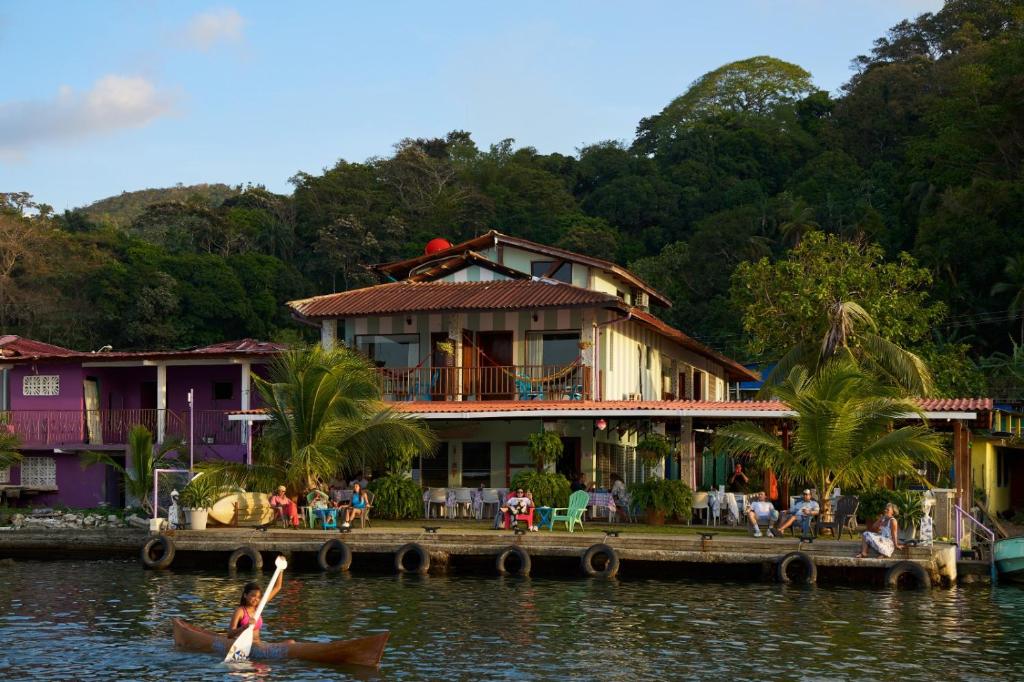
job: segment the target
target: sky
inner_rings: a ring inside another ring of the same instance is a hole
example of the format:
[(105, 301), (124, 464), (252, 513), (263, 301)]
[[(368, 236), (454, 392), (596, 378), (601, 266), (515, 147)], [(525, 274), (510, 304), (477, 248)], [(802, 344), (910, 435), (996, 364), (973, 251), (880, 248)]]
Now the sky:
[(732, 61), (765, 54), (802, 65), (822, 89), (835, 91), (851, 76), (850, 61), (898, 21), (941, 8), (942, 0), (635, 0), (617, 2), (556, 0), (393, 2), (217, 2), (126, 0), (122, 2), (9, 0), (0, 3), (0, 63), (6, 66), (0, 85), (0, 192), (25, 191), (62, 212), (125, 191), (194, 183), (262, 184), (272, 191), (290, 193), (289, 178), (299, 171), (318, 174), (341, 159), (356, 161), (390, 154), (395, 143), (406, 137), (436, 137), (457, 129), (470, 131), (481, 149), (508, 137), (541, 151), (571, 154), (582, 146), (605, 140), (631, 141), (638, 120), (659, 111), (705, 72)]

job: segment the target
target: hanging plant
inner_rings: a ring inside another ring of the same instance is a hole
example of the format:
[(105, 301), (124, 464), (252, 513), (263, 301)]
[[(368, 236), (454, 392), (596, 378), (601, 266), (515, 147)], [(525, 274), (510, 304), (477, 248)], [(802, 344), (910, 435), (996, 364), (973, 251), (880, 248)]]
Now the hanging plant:
[(437, 342), (435, 347), (439, 351), (450, 357), (454, 355), (455, 351), (455, 346), (454, 341), (450, 340), (446, 341), (441, 341)]
[(658, 464), (671, 453), (671, 445), (667, 439), (659, 434), (652, 433), (644, 436), (639, 442), (636, 447), (636, 451), (641, 460), (650, 465)]
[(583, 339), (578, 342), (578, 348), (584, 351), (589, 349), (593, 347), (594, 343), (590, 340)]
[(539, 470), (547, 465), (556, 462), (563, 452), (564, 446), (560, 436), (556, 433), (551, 431), (542, 431), (542, 432), (531, 434), (528, 438), (528, 444), (530, 453), (536, 464)]

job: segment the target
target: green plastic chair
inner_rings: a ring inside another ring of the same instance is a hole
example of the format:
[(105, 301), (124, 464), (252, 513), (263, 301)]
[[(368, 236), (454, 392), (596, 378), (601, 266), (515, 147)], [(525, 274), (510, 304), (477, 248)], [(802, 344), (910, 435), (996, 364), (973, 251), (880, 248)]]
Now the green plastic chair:
[(564, 521), (566, 525), (568, 532), (572, 533), (575, 525), (579, 524), (582, 530), (583, 527), (582, 517), (589, 503), (589, 494), (585, 491), (580, 490), (575, 492), (570, 496), (568, 508), (553, 508), (549, 523), (549, 530), (553, 530), (553, 524), (557, 521)]

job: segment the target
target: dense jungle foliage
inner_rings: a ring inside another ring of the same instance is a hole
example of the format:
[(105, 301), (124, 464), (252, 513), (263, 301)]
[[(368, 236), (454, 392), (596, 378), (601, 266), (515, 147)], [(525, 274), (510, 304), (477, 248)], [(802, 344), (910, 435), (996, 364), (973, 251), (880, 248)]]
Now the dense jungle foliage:
[[(838, 94), (817, 90), (805, 69), (765, 55), (731, 63), (702, 76), (663, 109), (639, 122), (632, 142), (597, 141), (572, 155), (550, 154), (506, 140), (481, 150), (467, 131), (454, 131), (438, 139), (402, 139), (390, 156), (294, 174), (292, 195), (273, 194), (258, 186), (209, 185), (127, 193), (59, 216), (24, 192), (4, 193), (0, 221), (0, 330), (77, 348), (180, 347), (245, 336), (289, 341), (310, 334), (290, 320), (284, 300), (373, 284), (363, 265), (418, 254), (432, 236), (459, 240), (493, 229), (626, 264), (674, 301), (672, 309), (655, 311), (675, 326), (744, 361), (772, 361), (807, 310), (776, 314), (778, 286), (793, 300), (825, 300), (833, 291), (864, 304), (879, 323), (879, 332), (928, 359), (941, 377), (940, 392), (1014, 397), (1024, 393), (1024, 182), (1024, 11), (1011, 0), (950, 0), (942, 10), (899, 23), (853, 63), (853, 75)], [(827, 283), (785, 276), (805, 268), (831, 273)]]

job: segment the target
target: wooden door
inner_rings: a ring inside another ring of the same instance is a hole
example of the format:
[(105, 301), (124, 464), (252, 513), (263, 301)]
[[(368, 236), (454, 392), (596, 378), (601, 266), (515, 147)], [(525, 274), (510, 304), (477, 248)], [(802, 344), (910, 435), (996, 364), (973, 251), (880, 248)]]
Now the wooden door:
[(513, 333), (509, 331), (497, 331), (493, 332), (478, 332), (477, 337), (479, 377), (479, 390), (482, 400), (507, 400), (515, 397), (515, 374), (513, 364)]

